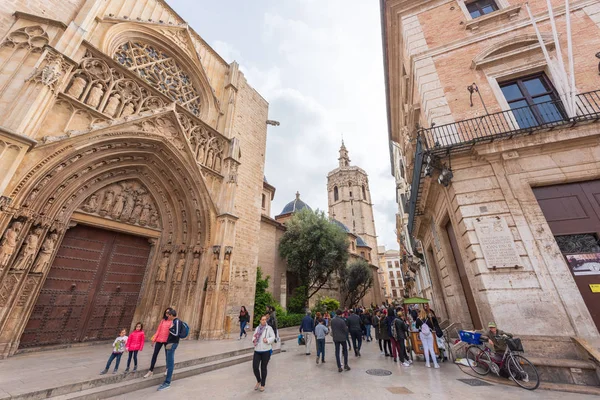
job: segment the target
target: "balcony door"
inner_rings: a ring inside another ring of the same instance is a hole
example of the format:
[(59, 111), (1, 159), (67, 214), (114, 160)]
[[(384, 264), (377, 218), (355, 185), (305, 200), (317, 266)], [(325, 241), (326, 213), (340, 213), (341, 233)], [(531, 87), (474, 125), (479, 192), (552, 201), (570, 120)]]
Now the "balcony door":
[(543, 72), (538, 74), (520, 78), (500, 83), (501, 90), (513, 113), (519, 129), (524, 129), (552, 123), (562, 121), (566, 118), (566, 114), (554, 87), (548, 78)]

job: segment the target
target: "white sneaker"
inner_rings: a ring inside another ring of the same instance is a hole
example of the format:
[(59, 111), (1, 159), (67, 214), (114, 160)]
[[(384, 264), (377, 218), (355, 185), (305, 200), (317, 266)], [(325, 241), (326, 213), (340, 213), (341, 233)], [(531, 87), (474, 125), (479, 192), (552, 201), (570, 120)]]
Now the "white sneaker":
[(405, 361), (402, 365), (406, 367), (409, 367), (411, 365), (409, 363)]
[(425, 367), (427, 368), (431, 368), (431, 365), (426, 364)]
[(413, 364), (413, 360), (411, 359), (410, 358), (408, 362), (410, 363), (408, 364)]
[(379, 353), (382, 355), (386, 354), (382, 351)]
[(441, 367), (437, 364), (435, 365), (434, 366), (435, 369), (439, 369)]
[(143, 378), (147, 378), (152, 376), (153, 375), (153, 371), (148, 371), (143, 377)]

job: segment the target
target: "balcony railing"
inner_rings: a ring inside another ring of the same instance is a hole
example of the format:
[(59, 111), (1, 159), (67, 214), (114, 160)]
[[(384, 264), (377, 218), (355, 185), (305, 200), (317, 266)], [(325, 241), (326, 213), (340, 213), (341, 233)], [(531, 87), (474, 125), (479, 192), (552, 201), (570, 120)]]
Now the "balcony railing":
[(576, 117), (568, 117), (563, 104), (560, 100), (541, 103), (486, 115), (457, 122), (420, 130), (417, 139), (410, 197), (408, 204), (408, 229), (411, 236), (416, 216), (420, 215), (419, 205), (422, 192), (422, 186), (424, 157), (427, 153), (437, 156), (445, 156), (467, 150), (476, 144), (508, 139), (521, 135), (528, 135), (537, 131), (554, 129), (558, 127), (571, 126), (584, 122), (594, 122), (600, 119), (600, 90), (577, 94), (575, 104)]
[(553, 129), (560, 126), (587, 121), (594, 121), (600, 119), (600, 90), (580, 94), (576, 96), (576, 117), (569, 118), (561, 101), (556, 100), (508, 110), (421, 130), (420, 134), (423, 138), (423, 144), (428, 151), (435, 155), (441, 155), (458, 152), (479, 143), (511, 138), (518, 135), (530, 134), (536, 131)]

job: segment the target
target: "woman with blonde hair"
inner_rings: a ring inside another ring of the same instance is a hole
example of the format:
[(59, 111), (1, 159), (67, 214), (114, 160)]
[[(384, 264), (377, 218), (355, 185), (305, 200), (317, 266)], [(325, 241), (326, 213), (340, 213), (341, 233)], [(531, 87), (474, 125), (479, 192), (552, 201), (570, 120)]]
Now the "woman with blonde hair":
[(439, 368), (434, 348), (434, 337), (435, 333), (433, 321), (432, 320), (424, 309), (421, 309), (418, 317), (416, 321), (416, 328), (420, 331), (419, 336), (421, 341), (423, 345), (423, 349), (426, 365), (429, 369), (431, 367), (429, 357), (430, 355), (434, 364), (434, 368)]

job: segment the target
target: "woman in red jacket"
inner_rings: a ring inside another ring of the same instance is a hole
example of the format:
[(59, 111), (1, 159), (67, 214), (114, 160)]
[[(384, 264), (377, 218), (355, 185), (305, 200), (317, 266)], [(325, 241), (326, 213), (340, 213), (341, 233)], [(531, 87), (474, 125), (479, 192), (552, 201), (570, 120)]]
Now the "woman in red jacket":
[[(157, 358), (159, 352), (163, 345), (166, 346), (167, 340), (169, 335), (169, 330), (172, 324), (172, 321), (168, 321), (167, 312), (171, 311), (171, 308), (167, 308), (164, 313), (156, 332), (151, 339), (152, 346), (154, 346), (154, 350), (149, 370), (144, 376), (145, 379), (153, 375), (153, 371)], [(165, 348), (165, 357), (166, 355), (166, 347)]]
[(137, 358), (138, 351), (142, 351), (144, 346), (145, 338), (145, 334), (143, 330), (143, 324), (140, 322), (136, 324), (134, 332), (132, 331), (127, 340), (126, 349), (129, 353), (128, 357), (127, 366), (125, 370), (126, 373), (129, 372), (130, 364), (133, 356), (134, 364), (133, 373), (137, 370), (138, 363)]

